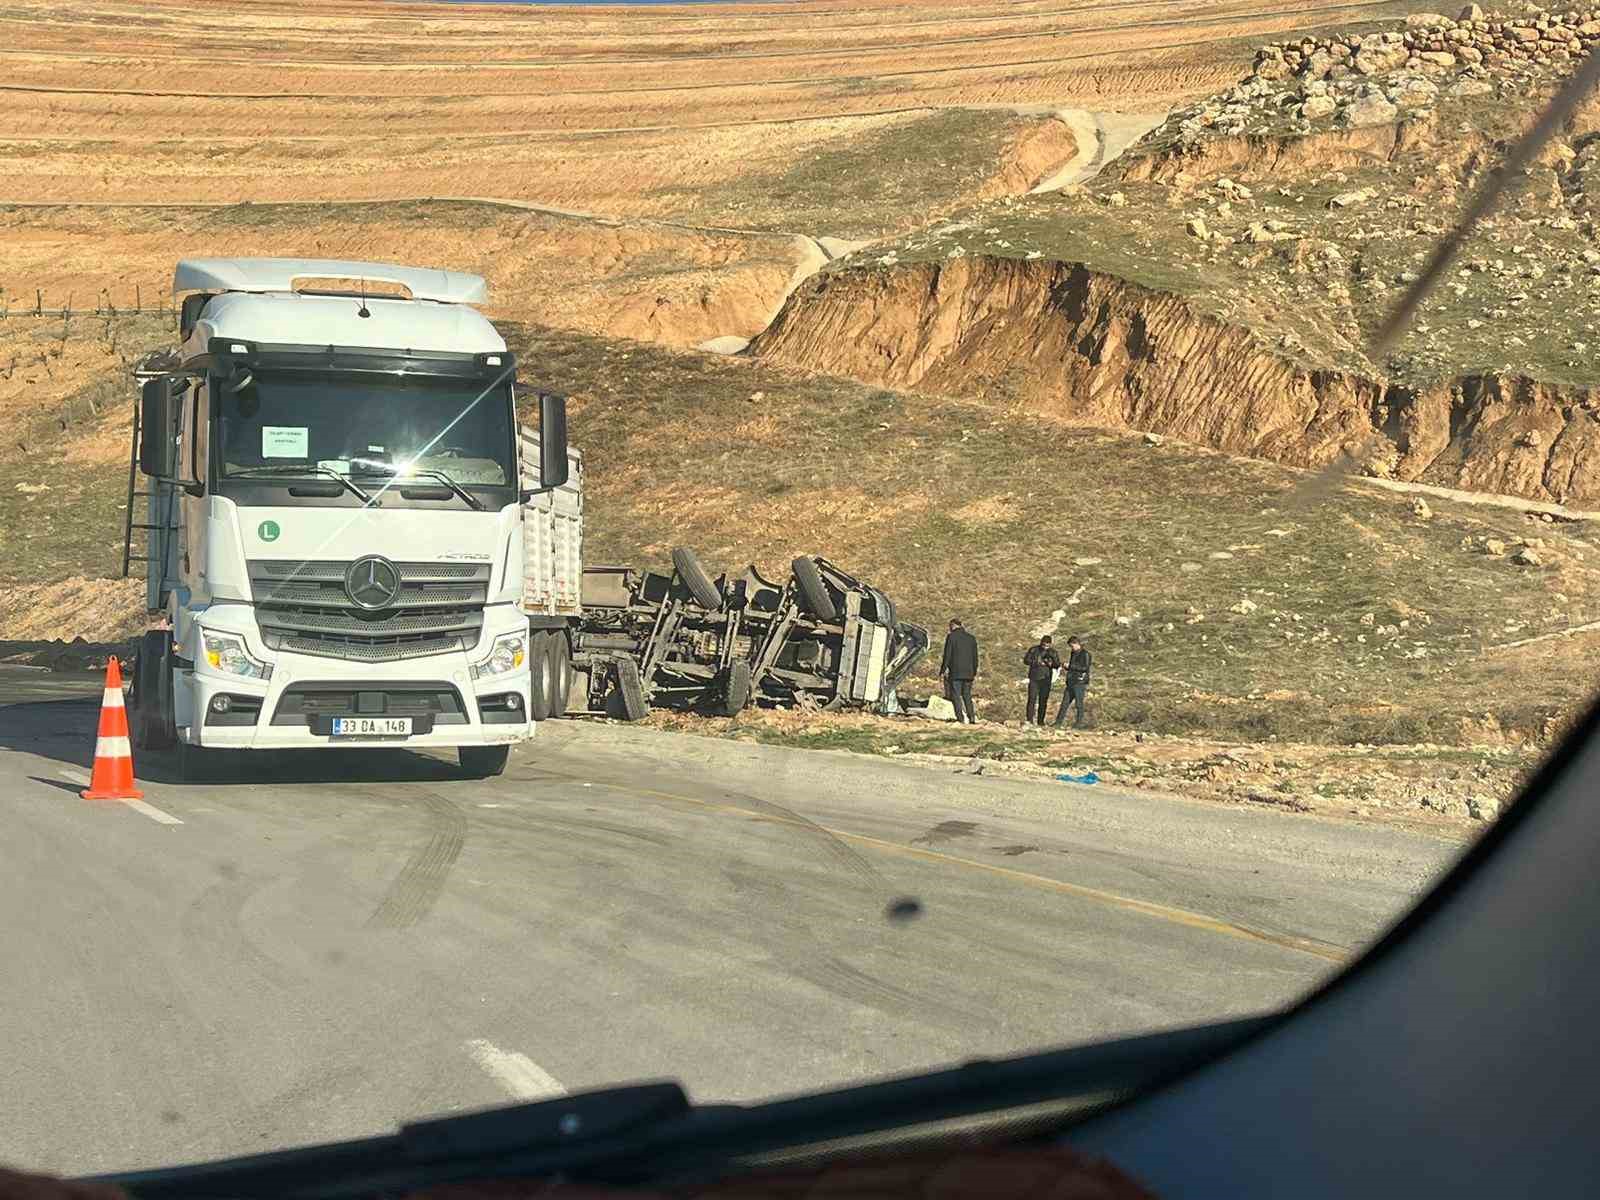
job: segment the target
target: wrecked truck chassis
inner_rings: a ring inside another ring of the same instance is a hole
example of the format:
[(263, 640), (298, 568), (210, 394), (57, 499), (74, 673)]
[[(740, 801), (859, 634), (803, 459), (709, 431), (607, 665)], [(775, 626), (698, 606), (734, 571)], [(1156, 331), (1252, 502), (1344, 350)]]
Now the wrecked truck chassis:
[(574, 665), (587, 679), (585, 709), (636, 721), (653, 705), (734, 715), (749, 704), (892, 710), (895, 689), (927, 651), (929, 635), (919, 626), (897, 620), (892, 600), (821, 558), (795, 559), (789, 581), (781, 586), (763, 578), (752, 566), (741, 577), (711, 579), (689, 550), (675, 550), (673, 572), (617, 567), (587, 567), (583, 575), (583, 613), (573, 639)]

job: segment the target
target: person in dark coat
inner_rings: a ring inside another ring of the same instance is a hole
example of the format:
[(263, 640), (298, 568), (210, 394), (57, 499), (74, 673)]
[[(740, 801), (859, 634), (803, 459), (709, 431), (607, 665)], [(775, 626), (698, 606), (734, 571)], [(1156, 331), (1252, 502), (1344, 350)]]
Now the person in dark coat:
[(1053, 647), (1051, 636), (1045, 635), (1024, 654), (1023, 662), (1027, 669), (1028, 687), (1028, 697), (1025, 724), (1041, 725), (1045, 723), (1049, 696), (1056, 672), (1062, 665), (1061, 659)]
[(940, 674), (945, 683), (947, 697), (955, 708), (957, 722), (976, 723), (972, 697), (972, 684), (978, 672), (978, 646), (975, 638), (963, 625), (959, 619), (952, 619), (944, 646)]
[(1092, 666), (1092, 657), (1080, 638), (1074, 634), (1068, 641), (1069, 657), (1065, 666), (1063, 693), (1054, 723), (1057, 728), (1064, 726), (1069, 705), (1075, 705), (1076, 711), (1075, 728), (1085, 727), (1085, 694), (1090, 681)]

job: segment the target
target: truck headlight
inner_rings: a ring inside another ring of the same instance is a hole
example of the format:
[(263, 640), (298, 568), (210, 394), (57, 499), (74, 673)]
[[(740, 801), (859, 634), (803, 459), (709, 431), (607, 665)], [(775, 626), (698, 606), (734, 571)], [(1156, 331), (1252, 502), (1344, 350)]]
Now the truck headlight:
[(504, 674), (522, 667), (526, 660), (528, 638), (525, 633), (518, 632), (497, 637), (487, 658), (471, 667), (473, 679)]
[(226, 634), (202, 631), (203, 653), (207, 664), (215, 671), (238, 676), (266, 680), (270, 679), (272, 672), (271, 666), (260, 662), (248, 654), (243, 638)]

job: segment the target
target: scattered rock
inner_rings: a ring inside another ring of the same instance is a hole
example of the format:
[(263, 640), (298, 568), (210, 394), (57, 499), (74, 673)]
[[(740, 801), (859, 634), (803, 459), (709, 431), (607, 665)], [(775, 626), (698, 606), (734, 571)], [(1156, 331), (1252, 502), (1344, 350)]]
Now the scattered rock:
[(1241, 615), (1248, 615), (1257, 611), (1258, 606), (1247, 597), (1243, 597), (1239, 602), (1229, 607), (1229, 611)]
[(1202, 564), (1194, 562), (1185, 562), (1180, 564), (1179, 570), (1183, 573), (1188, 574), (1198, 573), (1203, 570)]
[(1359, 618), (1359, 624), (1366, 626), (1370, 626), (1374, 625), (1376, 620), (1375, 613), (1371, 612), (1367, 612)]
[(1527, 547), (1523, 547), (1514, 552), (1511, 556), (1511, 561), (1519, 565), (1528, 566), (1540, 566), (1543, 561), (1536, 551)]
[(1310, 96), (1300, 105), (1298, 112), (1301, 117), (1307, 120), (1315, 120), (1331, 115), (1336, 111), (1338, 106), (1337, 102), (1332, 96), (1324, 94)]
[(1462, 9), (1458, 15), (1458, 21), (1467, 22), (1483, 21), (1485, 17), (1484, 11), (1478, 4), (1469, 4)]
[(1380, 74), (1404, 66), (1409, 54), (1403, 43), (1364, 43), (1354, 54), (1353, 63), (1354, 69), (1361, 74), (1370, 75)]
[(1377, 196), (1377, 190), (1372, 187), (1365, 187), (1360, 189), (1335, 195), (1328, 200), (1326, 206), (1329, 210), (1340, 209), (1366, 203)]
[(1438, 87), (1425, 78), (1415, 77), (1403, 81), (1393, 94), (1393, 102), (1400, 108), (1408, 109), (1425, 107), (1434, 104), (1438, 97)]
[(942, 721), (954, 721), (956, 716), (953, 704), (942, 696), (930, 696), (925, 708), (910, 708), (906, 711), (911, 715)]
[(1073, 565), (1080, 567), (1087, 567), (1101, 564), (1103, 560), (1097, 557), (1079, 557), (1073, 559)]
[(1110, 193), (1106, 196), (1105, 201), (1109, 206), (1116, 208), (1126, 207), (1127, 201), (1125, 194), (1120, 191), (1115, 191)]
[(1393, 123), (1398, 117), (1398, 109), (1380, 93), (1373, 93), (1357, 99), (1346, 105), (1341, 115), (1346, 125), (1352, 128), (1361, 128)]
[(1193, 217), (1186, 222), (1186, 232), (1190, 235), (1203, 241), (1209, 237), (1209, 230), (1203, 218)]
[(1148, 432), (1143, 435), (1143, 440), (1146, 445), (1154, 447), (1158, 447), (1164, 444), (1164, 437), (1158, 433)]
[(1418, 496), (1413, 499), (1411, 507), (1413, 515), (1420, 520), (1430, 520), (1433, 514), (1431, 509), (1424, 498)]
[(1489, 81), (1471, 77), (1465, 77), (1457, 80), (1446, 89), (1446, 94), (1455, 98), (1462, 98), (1480, 96), (1491, 94), (1495, 89)]
[(1500, 556), (1505, 554), (1506, 550), (1506, 546), (1505, 542), (1499, 539), (1491, 538), (1486, 538), (1482, 544), (1486, 553), (1492, 556)]
[(1501, 806), (1499, 800), (1489, 797), (1474, 796), (1467, 801), (1468, 813), (1472, 819), (1480, 821), (1492, 821), (1500, 814)]
[(1212, 553), (1208, 556), (1213, 560), (1228, 560), (1234, 557), (1232, 553), (1225, 551), (1217, 551)]

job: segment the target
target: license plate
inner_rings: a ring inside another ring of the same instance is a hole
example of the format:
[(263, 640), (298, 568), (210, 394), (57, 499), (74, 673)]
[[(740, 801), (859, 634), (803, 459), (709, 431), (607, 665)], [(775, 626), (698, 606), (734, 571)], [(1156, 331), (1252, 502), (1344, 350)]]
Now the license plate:
[(385, 717), (334, 717), (332, 721), (332, 737), (406, 737), (412, 733), (412, 719), (408, 717), (403, 718)]

